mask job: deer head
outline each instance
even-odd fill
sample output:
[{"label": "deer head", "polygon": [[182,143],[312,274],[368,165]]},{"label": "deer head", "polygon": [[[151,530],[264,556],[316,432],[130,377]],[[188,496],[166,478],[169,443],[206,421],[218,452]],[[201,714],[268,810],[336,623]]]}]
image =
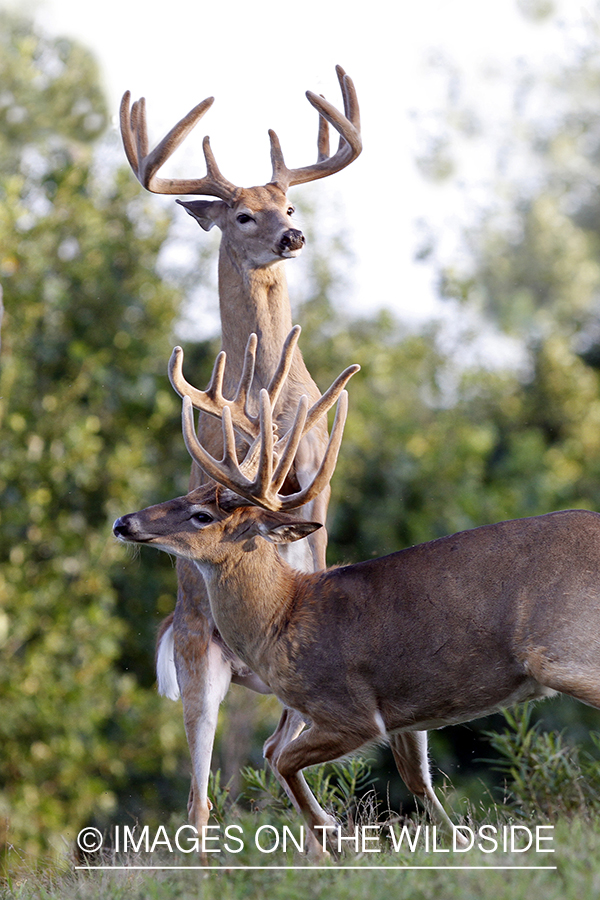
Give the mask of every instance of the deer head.
[{"label": "deer head", "polygon": [[[199,179],[172,179],[159,177],[156,173],[212,105],[214,98],[207,98],[180,120],[153,150],[149,152],[144,97],[130,107],[130,94],[126,91],[121,104],[121,129],[126,155],[137,178],[146,189],[155,193],[215,196],[217,200],[178,201],[207,232],[216,224],[221,230],[225,244],[240,264],[250,268],[260,268],[299,254],[305,241],[302,232],[292,226],[293,207],[286,198],[289,187],[323,178],[348,166],[361,153],[360,118],[357,97],[352,81],[339,65],[336,69],[343,97],[344,107],[343,114],[324,98],[308,91],[307,98],[319,113],[318,148],[317,163],[290,170],[285,163],[279,140],[274,131],[270,131],[272,173],[270,182],[262,186],[243,188],[228,181],[219,170],[207,136],[202,143],[208,173]],[[332,157],[329,147],[329,123],[340,134],[339,145]]]}]

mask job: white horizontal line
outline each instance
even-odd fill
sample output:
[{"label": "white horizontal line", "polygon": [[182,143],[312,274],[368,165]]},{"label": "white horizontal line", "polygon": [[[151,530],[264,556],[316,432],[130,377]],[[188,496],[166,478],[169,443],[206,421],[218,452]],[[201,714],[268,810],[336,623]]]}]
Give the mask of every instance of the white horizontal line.
[{"label": "white horizontal line", "polygon": [[237,866],[233,865],[215,866],[159,866],[117,865],[111,866],[91,865],[89,866],[76,866],[75,870],[86,871],[101,870],[105,871],[130,870],[145,870],[149,871],[164,870],[188,870],[192,871],[199,870],[215,872],[237,870],[283,870],[306,871],[323,870],[327,871],[338,870],[344,871],[349,870],[424,870],[484,870],[497,871],[520,870],[542,870],[553,871],[557,870],[557,866],[494,866],[490,865],[474,866],[455,866],[451,865],[441,866],[334,866],[330,865],[318,866],[314,865],[298,866]]}]

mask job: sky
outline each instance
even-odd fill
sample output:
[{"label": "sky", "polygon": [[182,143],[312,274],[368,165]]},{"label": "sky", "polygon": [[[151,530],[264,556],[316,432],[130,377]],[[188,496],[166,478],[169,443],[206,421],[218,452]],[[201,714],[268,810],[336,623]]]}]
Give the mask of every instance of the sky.
[{"label": "sky", "polygon": [[[417,222],[422,218],[440,232],[443,245],[456,246],[461,225],[469,215],[469,194],[460,194],[453,183],[441,189],[422,178],[415,162],[423,132],[442,116],[448,101],[448,82],[442,70],[444,61],[460,72],[461,99],[489,112],[491,103],[499,116],[510,104],[510,85],[497,73],[513,71],[519,60],[532,65],[552,65],[564,52],[565,35],[554,23],[534,24],[518,13],[516,0],[372,0],[358,4],[313,0],[287,5],[265,0],[222,0],[217,4],[194,0],[170,0],[162,3],[119,0],[85,3],[80,0],[32,0],[29,11],[52,33],[76,37],[96,53],[116,126],[120,97],[127,88],[134,97],[146,96],[151,141],[157,141],[177,120],[207,95],[216,96],[215,104],[162,172],[187,177],[203,174],[202,137],[207,132],[221,170],[229,180],[244,186],[264,183],[270,176],[268,128],[278,131],[288,166],[301,166],[315,161],[317,116],[303,94],[308,88],[341,105],[334,65],[341,64],[354,80],[360,100],[364,148],[361,156],[344,171],[313,185],[349,229],[354,261],[348,306],[358,312],[387,305],[402,317],[419,321],[439,311],[433,268],[414,262],[422,235]],[[463,182],[489,183],[492,161],[482,153],[464,166]],[[592,3],[558,0],[554,4],[565,19],[585,21]]]}]

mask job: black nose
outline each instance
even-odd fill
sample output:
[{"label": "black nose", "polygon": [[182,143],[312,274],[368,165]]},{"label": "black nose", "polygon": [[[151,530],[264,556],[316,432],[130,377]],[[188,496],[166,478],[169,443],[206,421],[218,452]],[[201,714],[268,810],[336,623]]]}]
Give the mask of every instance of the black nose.
[{"label": "black nose", "polygon": [[126,537],[129,533],[129,529],[123,518],[118,518],[113,525],[113,533],[115,537]]},{"label": "black nose", "polygon": [[302,248],[305,243],[305,238],[302,232],[297,229],[290,229],[284,233],[280,241],[280,250],[298,250]]}]

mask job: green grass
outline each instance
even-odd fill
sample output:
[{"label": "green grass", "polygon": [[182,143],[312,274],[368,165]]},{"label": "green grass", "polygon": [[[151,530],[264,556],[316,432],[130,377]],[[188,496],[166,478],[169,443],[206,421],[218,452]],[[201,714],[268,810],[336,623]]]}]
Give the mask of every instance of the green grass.
[{"label": "green grass", "polygon": [[[337,900],[376,900],[392,897],[460,899],[528,900],[539,897],[549,900],[580,900],[600,895],[600,829],[585,819],[557,824],[554,845],[557,852],[544,857],[558,868],[552,871],[496,871],[491,865],[534,865],[539,861],[527,853],[522,856],[509,854],[491,859],[480,853],[432,855],[421,852],[413,854],[349,855],[325,869],[317,869],[297,859],[300,869],[257,871],[252,870],[236,871],[216,867],[211,871],[113,872],[95,871],[48,872],[43,875],[23,876],[8,883],[3,896],[20,900],[55,900],[126,900],[169,900],[173,898],[201,898],[205,900],[265,900],[291,900],[309,897],[333,897]],[[164,861],[188,866],[191,860],[175,857]],[[265,864],[265,860],[249,854],[246,864]],[[458,871],[450,868],[457,865],[485,867]],[[418,871],[399,868],[408,865],[425,866]],[[128,864],[140,864],[140,859],[129,859]],[[366,867],[377,865],[375,870]]]},{"label": "green grass", "polygon": [[[404,825],[411,837],[434,833],[425,815],[405,820],[382,808],[367,788],[369,768],[361,759],[315,769],[309,773],[311,786],[323,804],[342,823],[345,835],[368,826],[367,836],[373,837],[377,824],[383,837],[379,843],[369,840],[365,847],[380,852],[358,852],[347,842],[339,857],[317,867],[293,848],[265,852],[275,837],[281,841],[286,828],[297,837],[302,826],[276,781],[264,770],[246,769],[244,796],[234,799],[216,775],[211,785],[215,826],[220,827],[219,853],[209,853],[210,868],[192,869],[200,863],[197,853],[166,852],[164,846],[147,854],[142,849],[125,854],[109,851],[89,858],[89,869],[80,869],[67,860],[35,871],[22,868],[5,881],[0,896],[15,900],[96,900],[170,900],[174,898],[208,900],[279,900],[332,897],[336,900],[379,900],[390,896],[422,900],[483,900],[529,900],[542,896],[546,900],[584,900],[600,896],[600,790],[598,761],[569,747],[561,735],[547,734],[530,725],[528,706],[506,714],[507,728],[489,738],[501,757],[499,766],[507,782],[504,800],[485,811],[472,811],[461,821],[475,832],[484,826],[495,829],[514,826],[534,831],[537,825],[550,828],[552,853],[503,851],[502,845],[491,854],[489,841],[466,852],[452,852],[450,837],[439,833],[435,851],[421,840],[412,852],[405,843],[397,852],[387,836],[392,826],[397,837]],[[163,833],[172,841],[181,821],[172,820]],[[150,871],[137,868],[145,865],[183,867]],[[245,844],[238,853],[241,842],[224,838],[227,828]],[[257,837],[263,838],[263,852],[256,845]],[[113,867],[109,871],[93,867],[101,864]]]}]

